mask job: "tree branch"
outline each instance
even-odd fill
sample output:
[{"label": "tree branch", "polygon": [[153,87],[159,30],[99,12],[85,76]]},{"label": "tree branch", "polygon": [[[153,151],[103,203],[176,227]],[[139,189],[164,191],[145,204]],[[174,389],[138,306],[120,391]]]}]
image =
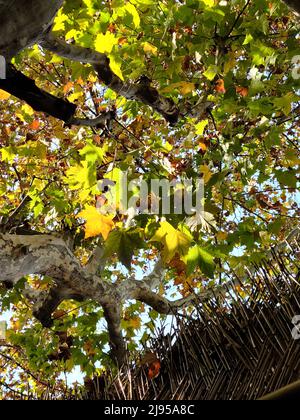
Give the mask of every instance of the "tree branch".
[{"label": "tree branch", "polygon": [[161,314],[173,314],[195,299],[191,296],[185,299],[172,302],[151,290],[160,284],[165,274],[162,262],[158,261],[152,273],[141,281],[130,278],[120,284],[108,283],[95,274],[99,268],[102,252],[101,247],[97,247],[87,267],[82,267],[64,240],[51,235],[22,235],[0,234],[0,263],[1,269],[0,282],[9,282],[14,286],[20,278],[33,274],[45,275],[53,279],[53,285],[48,291],[40,292],[31,289],[25,286],[24,295],[35,302],[33,308],[33,315],[46,327],[51,327],[53,322],[51,316],[62,301],[72,299],[80,301],[91,300],[101,305],[104,310],[104,315],[107,322],[113,356],[117,361],[119,365],[123,364],[126,358],[126,349],[121,330],[121,313],[122,305],[126,300],[136,299],[147,304]]},{"label": "tree branch", "polygon": [[104,312],[104,316],[108,326],[108,330],[110,338],[111,354],[113,359],[117,362],[120,368],[126,361],[126,348],[121,329],[121,305],[117,303],[113,302],[112,303],[103,305]]},{"label": "tree branch", "polygon": [[84,63],[88,63],[93,65],[99,77],[104,84],[118,94],[129,100],[136,100],[149,106],[164,117],[170,124],[177,124],[180,114],[180,110],[172,99],[161,96],[157,90],[151,86],[151,82],[148,78],[143,78],[137,83],[124,82],[111,70],[109,58],[104,54],[93,51],[89,49],[68,44],[63,40],[57,38],[50,32],[40,43],[40,45],[59,56]]},{"label": "tree branch", "polygon": [[283,0],[286,4],[298,14],[300,14],[300,4],[299,0]]},{"label": "tree branch", "polygon": [[104,250],[103,246],[99,245],[95,247],[95,249],[90,258],[86,266],[85,267],[86,272],[92,274],[96,275],[98,272],[102,270],[104,262]]},{"label": "tree branch", "polygon": [[115,119],[116,117],[116,112],[112,110],[106,112],[104,112],[97,117],[93,119],[84,119],[73,117],[68,121],[68,125],[86,126],[100,128],[109,127],[111,121]]},{"label": "tree branch", "polygon": [[43,112],[67,123],[71,120],[75,113],[77,106],[63,99],[58,98],[38,88],[33,80],[29,78],[19,71],[10,63],[7,67],[6,79],[0,79],[0,88],[6,91],[16,97],[24,101],[28,104],[36,111]]}]

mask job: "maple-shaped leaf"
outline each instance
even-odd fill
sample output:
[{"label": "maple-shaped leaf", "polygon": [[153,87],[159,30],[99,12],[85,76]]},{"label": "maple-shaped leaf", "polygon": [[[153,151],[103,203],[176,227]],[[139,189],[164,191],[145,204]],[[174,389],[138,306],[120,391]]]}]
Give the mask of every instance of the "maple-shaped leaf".
[{"label": "maple-shaped leaf", "polygon": [[189,249],[188,253],[182,259],[187,266],[187,276],[191,275],[193,273],[197,266],[199,266],[203,274],[210,278],[214,278],[215,263],[214,262],[214,256],[204,249],[197,245]]},{"label": "maple-shaped leaf", "polygon": [[249,92],[249,88],[248,87],[238,86],[237,85],[236,90],[237,94],[242,95],[240,96],[244,97],[248,96]]},{"label": "maple-shaped leaf", "polygon": [[39,129],[40,125],[40,124],[39,120],[34,120],[29,126],[28,128],[31,130],[35,131]]},{"label": "maple-shaped leaf", "polygon": [[111,53],[115,45],[118,44],[118,39],[113,33],[107,32],[105,33],[107,34],[98,34],[95,43],[95,47],[98,52],[103,53]]},{"label": "maple-shaped leaf", "polygon": [[160,227],[155,234],[150,240],[150,242],[159,242],[163,244],[162,259],[163,257],[164,262],[170,262],[177,253],[180,255],[185,255],[189,247],[191,242],[191,238],[187,235],[179,230],[176,230],[171,224],[166,221],[160,223]]},{"label": "maple-shaped leaf", "polygon": [[156,56],[158,51],[157,47],[147,42],[144,45],[144,52],[148,54],[152,54]]},{"label": "maple-shaped leaf", "polygon": [[113,254],[117,254],[119,259],[129,271],[131,268],[132,257],[135,250],[140,249],[144,247],[144,243],[140,235],[139,231],[135,230],[118,230],[111,233],[108,238],[105,245],[105,250],[104,254],[106,258],[113,255]]},{"label": "maple-shaped leaf", "polygon": [[224,94],[225,93],[226,93],[225,83],[223,79],[218,79],[220,80],[217,80],[215,84],[215,88],[216,92]]},{"label": "maple-shaped leaf", "polygon": [[161,363],[156,354],[150,351],[147,351],[143,358],[142,358],[140,362],[141,366],[148,366],[148,375],[149,379],[154,379],[158,376],[159,376],[161,368]]},{"label": "maple-shaped leaf", "polygon": [[196,134],[202,136],[206,127],[207,127],[208,123],[209,123],[208,119],[204,119],[206,120],[203,120],[197,124],[196,123],[195,129],[196,127]]},{"label": "maple-shaped leaf", "polygon": [[98,236],[101,234],[105,240],[107,239],[109,234],[114,227],[114,223],[111,216],[107,216],[100,214],[96,208],[91,206],[87,206],[82,212],[78,214],[77,218],[81,218],[86,220],[85,229],[85,239]]},{"label": "maple-shaped leaf", "polygon": [[186,95],[192,92],[196,89],[195,84],[190,82],[182,81],[183,82],[178,82],[170,85],[162,90],[162,93],[169,93],[177,89],[182,95]]},{"label": "maple-shaped leaf", "polygon": [[70,167],[66,173],[66,179],[65,179],[71,190],[79,190],[83,191],[87,190],[87,191],[95,185],[97,181],[96,176],[96,170],[95,165],[89,163],[88,161],[84,161],[82,164]]},{"label": "maple-shaped leaf", "polygon": [[91,142],[87,142],[87,145],[79,152],[80,156],[84,157],[86,161],[92,163],[92,164],[98,162],[99,164],[102,163],[104,156],[106,152],[105,148],[101,148],[95,145]]}]

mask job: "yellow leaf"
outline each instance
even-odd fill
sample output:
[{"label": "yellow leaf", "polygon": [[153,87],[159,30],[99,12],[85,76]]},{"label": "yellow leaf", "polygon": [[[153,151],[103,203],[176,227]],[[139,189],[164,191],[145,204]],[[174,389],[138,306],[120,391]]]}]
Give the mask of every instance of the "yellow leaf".
[{"label": "yellow leaf", "polygon": [[228,235],[228,233],[221,231],[216,235],[218,241],[223,241],[227,239]]},{"label": "yellow leaf", "polygon": [[196,130],[196,134],[202,136],[206,127],[207,126],[209,122],[208,119],[205,119],[200,122],[195,126]]},{"label": "yellow leaf", "polygon": [[144,45],[144,52],[147,53],[152,54],[156,56],[157,56],[158,50],[158,48],[151,44],[147,42],[145,42]]},{"label": "yellow leaf", "polygon": [[162,93],[167,93],[171,92],[176,89],[178,89],[182,95],[185,95],[190,93],[194,91],[195,89],[195,85],[194,83],[188,82],[182,81],[184,82],[178,82],[170,85],[162,90]]},{"label": "yellow leaf", "polygon": [[182,95],[186,95],[194,91],[195,89],[195,84],[193,83],[187,82],[183,82],[181,86],[181,87],[180,91]]},{"label": "yellow leaf", "polygon": [[203,3],[205,3],[205,5],[209,7],[213,7],[215,2],[213,1],[215,0],[202,0]]},{"label": "yellow leaf", "polygon": [[112,33],[108,32],[104,35],[102,34],[98,34],[98,35],[95,42],[95,47],[98,52],[105,53],[111,53],[115,45],[118,44],[118,38]]},{"label": "yellow leaf", "polygon": [[6,100],[10,98],[8,97],[12,96],[7,92],[3,90],[0,89],[0,100]]},{"label": "yellow leaf", "polygon": [[100,214],[96,208],[92,206],[88,206],[76,217],[81,218],[86,220],[85,229],[85,238],[87,239],[93,237],[99,236],[101,234],[105,240],[107,239],[109,234],[114,227],[113,217]]},{"label": "yellow leaf", "polygon": [[113,56],[110,56],[110,67],[113,73],[119,77],[123,82],[124,80],[124,78],[121,70],[121,66],[120,63],[117,62]]},{"label": "yellow leaf", "polygon": [[161,242],[164,247],[162,254],[162,259],[163,257],[164,262],[168,262],[172,260],[174,256],[178,253],[181,255],[185,255],[190,247],[191,240],[186,234],[180,231],[175,229],[172,225],[165,221],[160,223],[160,227],[153,237],[151,238],[150,242]]},{"label": "yellow leaf", "polygon": [[20,112],[17,112],[16,115],[21,121],[25,122],[26,120],[25,116],[32,116],[34,115],[34,111],[31,106],[27,105],[29,104],[25,104],[20,108]]},{"label": "yellow leaf", "polygon": [[134,329],[138,329],[141,328],[141,319],[138,317],[135,317],[131,318],[128,322],[128,326]]},{"label": "yellow leaf", "polygon": [[69,94],[68,100],[73,103],[78,100],[82,97],[83,97],[83,93],[81,90],[80,92],[76,92],[70,95]]},{"label": "yellow leaf", "polygon": [[204,183],[207,184],[210,180],[213,175],[211,171],[210,172],[210,168],[206,165],[202,165],[201,167],[200,165],[200,171],[203,175]]}]

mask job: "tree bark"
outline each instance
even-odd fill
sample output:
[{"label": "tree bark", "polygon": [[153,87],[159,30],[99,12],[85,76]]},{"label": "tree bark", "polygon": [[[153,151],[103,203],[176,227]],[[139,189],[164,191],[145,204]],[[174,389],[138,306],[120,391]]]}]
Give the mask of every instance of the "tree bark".
[{"label": "tree bark", "polygon": [[[184,105],[180,108],[172,99],[162,96],[146,76],[135,82],[130,81],[124,82],[111,70],[109,58],[105,55],[89,49],[71,45],[60,39],[55,38],[50,31],[55,15],[64,2],[63,0],[8,0],[0,2],[0,54],[4,56],[8,63],[18,53],[25,48],[37,43],[49,50],[63,57],[93,65],[102,83],[127,99],[138,101],[150,107],[165,118],[170,124],[175,125],[181,117],[189,115],[188,111]],[[107,115],[99,117],[93,120],[74,118],[75,110],[74,106],[58,98],[57,99],[36,87],[34,81],[27,78],[9,66],[8,71],[8,82],[2,81],[0,87],[17,97],[25,101],[37,111],[41,111],[70,124],[93,126],[101,125],[103,119],[107,119]],[[203,115],[208,110],[212,103],[204,102],[201,107],[197,107]],[[201,118],[202,114],[197,116]]]},{"label": "tree bark", "polygon": [[22,50],[27,47],[31,46],[38,42],[51,27],[56,14],[63,4],[65,0],[0,0],[0,54],[6,58],[7,62]]},{"label": "tree bark", "polygon": [[283,0],[289,7],[299,14],[300,14],[300,1],[298,0]]},{"label": "tree bark", "polygon": [[[94,301],[103,307],[110,337],[110,342],[113,356],[120,367],[127,360],[126,349],[121,330],[121,320],[122,306],[124,302],[135,299],[147,304],[162,314],[174,314],[184,306],[191,302],[192,297],[173,302],[169,301],[153,291],[162,282],[165,275],[165,271],[160,261],[155,267],[152,273],[140,281],[130,277],[122,283],[117,285],[103,280],[99,275],[95,274],[98,270],[93,257],[87,266],[82,267],[63,239],[50,235],[24,235],[0,234],[0,264],[1,268],[0,283],[8,282],[13,288],[20,279],[31,274],[44,275],[53,279],[53,283],[49,290],[41,292],[30,289],[29,284],[23,291],[24,296],[33,302],[33,315],[46,327],[50,328],[53,323],[52,314],[63,301],[73,299],[80,301]],[[95,255],[103,255],[97,247]],[[103,258],[98,264],[104,264]]]},{"label": "tree bark", "polygon": [[0,79],[0,88],[8,92],[14,96],[24,101],[28,104],[36,111],[43,112],[67,123],[70,122],[76,111],[76,105],[73,104],[63,99],[58,98],[37,87],[34,81],[15,69],[17,68],[10,64],[7,66],[6,79]]}]

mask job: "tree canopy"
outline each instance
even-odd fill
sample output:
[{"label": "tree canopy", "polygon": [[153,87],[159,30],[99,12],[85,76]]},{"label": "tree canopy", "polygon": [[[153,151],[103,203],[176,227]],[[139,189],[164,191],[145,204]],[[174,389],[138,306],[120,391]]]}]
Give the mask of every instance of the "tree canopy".
[{"label": "tree canopy", "polygon": [[[11,388],[26,393],[28,378],[39,394],[47,383],[55,384],[62,373],[71,373],[78,365],[85,376],[92,376],[104,367],[122,363],[146,348],[159,323],[174,313],[189,314],[196,302],[237,274],[247,282],[247,264],[260,261],[272,245],[284,240],[299,223],[299,113],[300,63],[298,2],[270,0],[68,0],[54,2],[56,15],[51,32],[40,38],[35,29],[28,48],[14,47],[10,55],[2,44],[0,53],[11,60],[6,80],[0,80],[0,265],[0,312],[10,311],[12,317],[6,337],[5,352],[0,351],[0,377],[5,386],[0,391],[9,394]],[[136,199],[136,208],[123,212],[119,200],[115,208],[108,207],[113,191],[118,196],[120,174],[126,173],[127,182],[162,180],[190,180],[193,187],[201,179],[204,185],[204,209],[195,215],[159,209],[160,196],[152,192],[147,197],[147,204],[158,203],[158,214],[140,212],[140,202]],[[34,22],[41,18],[37,8],[14,8],[15,15]],[[130,191],[129,199],[139,194],[138,186]],[[22,379],[15,384],[16,374]]]}]

